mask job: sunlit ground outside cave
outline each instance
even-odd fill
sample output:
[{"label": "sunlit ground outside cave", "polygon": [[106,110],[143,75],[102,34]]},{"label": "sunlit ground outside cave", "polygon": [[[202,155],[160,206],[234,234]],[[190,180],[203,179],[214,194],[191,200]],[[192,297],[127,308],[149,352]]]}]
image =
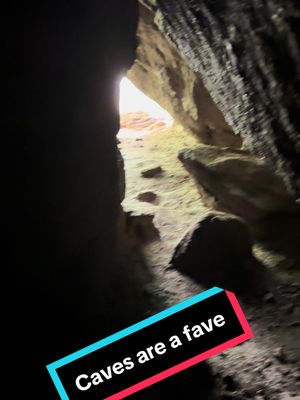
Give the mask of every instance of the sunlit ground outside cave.
[{"label": "sunlit ground outside cave", "polygon": [[[176,252],[176,247],[190,230],[210,212],[214,212],[204,197],[192,176],[177,156],[182,149],[190,149],[201,146],[198,139],[176,121],[176,116],[172,116],[159,105],[140,91],[125,77],[120,84],[120,116],[121,128],[118,135],[119,147],[124,160],[126,180],[126,195],[122,204],[126,215],[130,215],[135,234],[135,238],[154,277],[153,295],[161,300],[162,308],[175,304],[212,286],[216,277],[217,284],[228,289],[235,280],[238,288],[241,284],[241,301],[255,333],[255,339],[247,342],[211,359],[210,364],[219,386],[218,399],[268,399],[277,394],[285,391],[296,396],[298,390],[296,383],[299,371],[295,365],[299,353],[297,329],[291,329],[291,325],[295,325],[296,301],[298,289],[285,283],[289,276],[290,264],[282,254],[268,249],[256,240],[253,246],[253,261],[253,271],[247,279],[247,286],[259,288],[261,277],[255,268],[266,268],[266,287],[260,302],[244,300],[242,284],[244,271],[234,271],[229,268],[224,277],[218,275],[212,265],[208,272],[201,271],[201,265],[197,266],[201,272],[186,274],[169,264]],[[239,249],[239,242],[242,238],[237,237],[228,241],[218,234],[212,238],[218,242],[201,249],[205,252],[211,252],[211,248],[222,257],[222,246],[231,245]],[[283,282],[277,275],[279,270],[284,276]],[[206,279],[212,275],[212,281]],[[218,259],[219,267],[222,260]]]}]

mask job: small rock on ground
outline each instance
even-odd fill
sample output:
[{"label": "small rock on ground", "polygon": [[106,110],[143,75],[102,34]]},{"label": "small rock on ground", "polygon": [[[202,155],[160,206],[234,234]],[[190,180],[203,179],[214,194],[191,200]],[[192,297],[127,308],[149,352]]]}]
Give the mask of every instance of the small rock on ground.
[{"label": "small rock on ground", "polygon": [[157,166],[155,167],[143,170],[141,173],[142,177],[147,178],[151,178],[156,177],[162,174],[163,171],[161,167],[159,166]]},{"label": "small rock on ground", "polygon": [[153,192],[149,191],[148,192],[144,192],[139,194],[137,197],[137,198],[139,201],[152,203],[157,199],[157,195]]}]

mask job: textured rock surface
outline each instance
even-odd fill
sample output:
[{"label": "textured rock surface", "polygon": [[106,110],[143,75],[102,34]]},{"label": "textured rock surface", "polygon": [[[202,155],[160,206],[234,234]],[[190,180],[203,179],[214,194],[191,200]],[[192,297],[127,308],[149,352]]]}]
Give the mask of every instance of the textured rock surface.
[{"label": "textured rock surface", "polygon": [[204,84],[227,121],[237,134],[241,135],[245,146],[259,156],[264,157],[271,167],[283,175],[287,184],[300,194],[300,156],[299,133],[300,127],[299,108],[300,102],[299,95],[300,79],[299,26],[300,16],[299,3],[295,0],[225,0],[221,2],[213,0],[180,0],[176,1],[164,0],[148,1],[144,0],[156,14],[155,18],[160,28],[186,59],[192,70],[202,76]]},{"label": "textured rock surface", "polygon": [[154,12],[141,5],[138,35],[139,46],[137,52],[137,58],[134,65],[129,72],[128,76],[135,85],[165,108],[173,117],[198,137],[203,143],[225,146],[239,146],[241,142],[240,138],[235,135],[224,119],[221,113],[217,108],[203,84],[200,75],[192,70],[178,51],[157,28],[154,19]]},{"label": "textured rock surface", "polygon": [[171,265],[182,273],[186,274],[196,280],[200,283],[208,287],[215,285],[229,289],[241,294],[255,296],[263,293],[266,287],[266,277],[264,268],[254,257],[252,253],[252,240],[248,228],[243,220],[234,216],[227,214],[211,212],[191,228],[177,246],[171,261]]},{"label": "textured rock surface", "polygon": [[216,209],[228,211],[240,216],[249,221],[254,221],[261,220],[273,214],[284,213],[299,212],[299,208],[295,202],[295,198],[288,192],[282,179],[276,175],[259,159],[244,151],[213,146],[206,146],[202,145],[192,149],[184,149],[179,152],[179,158],[186,168],[193,176],[203,197],[208,205]]}]

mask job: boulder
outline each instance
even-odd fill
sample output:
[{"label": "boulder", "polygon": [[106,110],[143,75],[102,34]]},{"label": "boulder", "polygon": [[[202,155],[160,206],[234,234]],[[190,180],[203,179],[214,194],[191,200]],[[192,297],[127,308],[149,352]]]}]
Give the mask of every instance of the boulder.
[{"label": "boulder", "polygon": [[245,222],[241,219],[232,215],[221,213],[210,212],[206,215],[188,231],[176,247],[170,263],[172,268],[176,269],[195,280],[202,285],[209,287],[214,286],[219,286],[248,297],[252,296],[262,295],[267,287],[266,272],[263,266],[252,254],[252,241],[250,233]]},{"label": "boulder", "polygon": [[239,216],[250,222],[262,220],[274,214],[289,213],[299,213],[299,208],[295,198],[288,190],[282,178],[273,173],[271,169],[267,167],[261,159],[253,156],[246,151],[235,149],[223,148],[202,145],[194,148],[180,150],[178,157],[185,167],[192,175],[204,200],[209,206],[218,210],[230,212]]}]

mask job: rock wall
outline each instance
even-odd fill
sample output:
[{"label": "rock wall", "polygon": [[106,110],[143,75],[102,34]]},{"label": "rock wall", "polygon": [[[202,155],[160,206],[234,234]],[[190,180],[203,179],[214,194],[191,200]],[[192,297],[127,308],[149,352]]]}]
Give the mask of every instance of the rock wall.
[{"label": "rock wall", "polygon": [[5,102],[1,123],[5,144],[4,162],[8,176],[7,183],[3,191],[8,198],[8,207],[4,209],[9,223],[3,227],[10,245],[7,249],[7,269],[11,273],[7,281],[9,292],[5,308],[9,307],[10,317],[5,329],[9,332],[10,348],[14,349],[12,385],[7,384],[10,398],[54,399],[58,396],[45,366],[93,342],[138,318],[133,310],[135,289],[129,263],[126,269],[118,265],[116,258],[116,235],[120,206],[116,137],[119,127],[119,118],[117,105],[119,77],[132,65],[136,46],[137,6],[135,0],[124,0],[74,2],[50,0],[36,4],[17,1],[9,4],[2,12],[3,65],[6,71],[2,74],[2,91]]},{"label": "rock wall", "polygon": [[140,3],[140,15],[138,31],[138,40],[139,44],[135,62],[128,74],[130,80],[145,93],[161,105],[178,121],[199,138],[201,142],[223,146],[241,146],[241,140],[239,136],[234,134],[232,130],[225,121],[223,116],[214,103],[202,82],[201,76],[190,68],[187,62],[178,51],[159,30],[154,20],[155,13]]},{"label": "rock wall", "polygon": [[299,131],[300,126],[299,111],[300,100],[299,95],[300,80],[299,23],[300,16],[299,3],[295,0],[225,0],[221,2],[210,0],[197,1],[193,0],[142,0],[143,4],[147,4],[155,14],[155,20],[160,29],[186,59],[191,69],[202,76],[203,82],[218,107],[222,112],[227,122],[243,140],[244,146],[263,159],[275,170],[282,174],[287,185],[299,195],[300,191],[300,156]]}]

